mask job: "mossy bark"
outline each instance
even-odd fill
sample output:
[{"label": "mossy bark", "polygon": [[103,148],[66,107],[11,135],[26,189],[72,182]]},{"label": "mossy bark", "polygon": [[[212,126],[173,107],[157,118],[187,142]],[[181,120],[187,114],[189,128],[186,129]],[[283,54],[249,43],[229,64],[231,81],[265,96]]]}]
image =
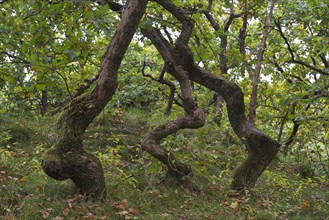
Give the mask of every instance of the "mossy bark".
[{"label": "mossy bark", "polygon": [[89,197],[98,198],[104,194],[105,187],[105,183],[103,171],[100,161],[94,156],[83,149],[82,137],[87,127],[103,109],[116,91],[117,85],[117,77],[118,69],[131,40],[146,9],[147,0],[136,0],[134,1],[128,1],[117,29],[102,59],[101,67],[97,84],[93,90],[74,99],[65,107],[58,120],[58,140],[54,147],[48,150],[45,155],[42,162],[42,167],[46,174],[57,180],[71,179],[81,192]]},{"label": "mossy bark", "polygon": [[46,174],[54,179],[59,180],[71,179],[75,185],[80,191],[80,193],[87,195],[89,197],[99,197],[105,194],[105,181],[101,164],[99,160],[96,157],[80,148],[76,149],[72,149],[69,151],[64,153],[57,150],[55,146],[52,149],[48,150],[42,162],[42,166]]}]

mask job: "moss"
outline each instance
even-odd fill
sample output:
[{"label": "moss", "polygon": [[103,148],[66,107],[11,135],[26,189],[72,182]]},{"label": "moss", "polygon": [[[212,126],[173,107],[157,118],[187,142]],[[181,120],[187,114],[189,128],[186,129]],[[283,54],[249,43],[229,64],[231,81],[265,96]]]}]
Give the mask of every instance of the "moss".
[{"label": "moss", "polygon": [[99,160],[94,156],[85,151],[81,148],[74,148],[67,152],[62,151],[59,145],[56,145],[49,149],[46,153],[42,162],[42,167],[46,174],[53,178],[57,180],[71,179],[82,193],[92,197],[100,197],[105,189],[105,182],[102,168]]},{"label": "moss", "polygon": [[43,159],[47,161],[54,161],[60,165],[61,163],[61,159],[60,155],[57,150],[55,146],[51,147],[50,150],[49,148],[45,154]]},{"label": "moss", "polygon": [[57,180],[63,180],[68,178],[62,175],[62,160],[61,156],[55,146],[54,146],[48,150],[45,154],[41,163],[43,169],[46,174],[53,178]]}]

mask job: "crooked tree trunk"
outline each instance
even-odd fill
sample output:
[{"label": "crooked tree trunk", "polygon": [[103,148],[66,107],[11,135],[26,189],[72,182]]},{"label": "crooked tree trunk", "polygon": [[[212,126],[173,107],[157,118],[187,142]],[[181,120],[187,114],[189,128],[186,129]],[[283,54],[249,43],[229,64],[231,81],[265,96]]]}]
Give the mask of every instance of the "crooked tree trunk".
[{"label": "crooked tree trunk", "polygon": [[99,160],[94,156],[83,149],[82,136],[88,126],[93,120],[103,109],[116,91],[117,85],[117,77],[118,69],[131,40],[145,11],[147,0],[130,0],[123,13],[122,18],[112,39],[102,59],[101,67],[96,87],[90,92],[82,95],[74,99],[65,107],[58,120],[58,140],[55,146],[48,150],[45,155],[42,162],[42,167],[45,173],[51,177],[57,180],[71,179],[80,191],[87,196],[96,198],[101,196],[105,189],[105,181],[102,167]]},{"label": "crooked tree trunk", "polygon": [[177,79],[180,84],[181,91],[181,95],[183,103],[184,109],[187,115],[165,124],[160,126],[156,128],[147,135],[141,143],[142,149],[146,151],[159,160],[167,166],[167,174],[165,178],[162,182],[164,185],[171,186],[181,185],[181,177],[188,175],[192,172],[190,168],[186,165],[180,162],[172,153],[167,151],[163,148],[161,148],[160,144],[161,140],[169,135],[174,133],[181,129],[190,128],[198,128],[203,126],[205,122],[205,114],[203,110],[197,107],[195,101],[193,100],[188,73],[184,71],[179,67],[175,65],[170,56],[164,58],[166,62],[166,67],[167,71]]},{"label": "crooked tree trunk", "polygon": [[167,174],[165,178],[162,182],[164,185],[171,186],[175,186],[180,184],[181,177],[188,175],[192,172],[190,168],[186,165],[179,161],[174,155],[163,148],[161,148],[160,144],[161,140],[171,134],[172,134],[181,129],[188,128],[198,128],[203,126],[205,121],[205,116],[203,110],[196,108],[191,114],[177,119],[166,124],[160,126],[155,129],[148,134],[141,143],[142,149],[146,151],[167,166]]},{"label": "crooked tree trunk", "polygon": [[279,144],[270,137],[257,130],[254,125],[248,122],[245,113],[244,95],[240,87],[236,84],[225,79],[212,74],[196,65],[192,52],[188,45],[189,36],[192,32],[193,28],[192,22],[187,15],[169,0],[154,0],[179,20],[182,24],[182,31],[174,46],[163,37],[160,31],[153,28],[152,30],[144,30],[143,34],[148,37],[164,59],[165,61],[169,57],[173,57],[175,64],[181,68],[189,74],[189,79],[202,85],[220,94],[224,99],[227,106],[229,119],[234,131],[237,135],[246,145],[248,149],[248,157],[236,170],[233,181],[233,189],[240,190],[253,187],[261,174],[271,162],[279,149]]},{"label": "crooked tree trunk", "polygon": [[[170,153],[160,147],[160,141],[167,136],[181,129],[188,128],[198,128],[203,126],[205,122],[205,114],[202,109],[198,108],[193,98],[190,85],[189,74],[175,61],[175,57],[177,54],[169,52],[164,43],[161,39],[158,39],[158,35],[162,35],[153,28],[153,34],[151,30],[142,29],[142,33],[151,40],[154,45],[162,49],[159,49],[161,55],[165,63],[167,72],[173,76],[180,84],[181,94],[183,105],[186,116],[177,119],[164,125],[158,127],[148,134],[142,143],[142,147],[153,156],[158,159],[166,165],[168,169],[167,175],[163,182],[166,185],[175,185],[180,184],[181,177],[188,175],[192,172],[188,167],[180,162]],[[179,42],[183,44],[189,41],[193,28],[193,22],[186,18],[182,24],[185,31],[182,31],[177,40]],[[177,10],[176,13],[181,14]]]},{"label": "crooked tree trunk", "polygon": [[190,75],[190,79],[222,95],[226,103],[230,122],[234,131],[241,140],[246,144],[248,151],[248,157],[236,170],[233,181],[233,188],[239,190],[250,188],[254,186],[258,178],[270,163],[275,156],[279,149],[280,144],[267,135],[258,130],[254,125],[247,120],[245,113],[244,95],[241,89],[237,84],[230,82],[223,78],[221,78],[202,69],[194,64],[191,67],[191,63],[184,63],[183,66],[189,70]]}]

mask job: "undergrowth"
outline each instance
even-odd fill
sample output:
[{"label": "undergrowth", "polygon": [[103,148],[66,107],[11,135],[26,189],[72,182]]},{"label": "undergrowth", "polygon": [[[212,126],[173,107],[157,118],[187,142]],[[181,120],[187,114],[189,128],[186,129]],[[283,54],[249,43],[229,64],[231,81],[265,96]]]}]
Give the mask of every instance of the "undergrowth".
[{"label": "undergrowth", "polygon": [[232,175],[236,166],[245,158],[246,154],[244,147],[234,135],[228,124],[218,125],[209,120],[206,126],[197,130],[183,130],[165,139],[162,146],[175,153],[177,157],[192,168],[194,176],[188,177],[202,189],[200,194],[192,193],[183,188],[169,188],[159,185],[165,174],[165,170],[162,164],[140,149],[140,142],[144,135],[161,122],[159,113],[149,114],[140,110],[126,111],[122,109],[113,114],[105,113],[100,115],[88,129],[85,136],[85,148],[98,156],[102,163],[105,172],[107,188],[107,197],[101,202],[87,202],[82,195],[76,194],[70,181],[56,181],[46,176],[41,169],[40,164],[44,151],[56,141],[54,119],[48,118],[13,116],[1,114],[0,126],[0,219],[153,219],[291,219],[329,219],[329,187],[326,178],[319,176],[304,178],[298,173],[298,168],[286,161],[279,155],[267,170],[263,173],[254,189],[247,191],[241,196],[230,190]]}]

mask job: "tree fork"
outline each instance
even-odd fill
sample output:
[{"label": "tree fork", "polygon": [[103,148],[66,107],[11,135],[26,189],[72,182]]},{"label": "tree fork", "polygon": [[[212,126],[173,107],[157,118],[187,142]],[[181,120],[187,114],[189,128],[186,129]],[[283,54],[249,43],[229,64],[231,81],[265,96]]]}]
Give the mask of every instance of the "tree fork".
[{"label": "tree fork", "polygon": [[41,165],[46,174],[53,178],[58,180],[71,179],[75,184],[82,194],[84,194],[89,198],[100,198],[105,190],[105,181],[102,167],[100,161],[94,156],[86,152],[83,148],[82,136],[88,126],[103,109],[116,91],[118,70],[125,53],[138,27],[140,21],[146,9],[147,0],[135,0],[133,1],[128,1],[126,8],[122,14],[122,18],[102,59],[101,66],[97,83],[93,90],[74,99],[65,107],[58,120],[58,139],[56,145],[47,151],[44,157]]},{"label": "tree fork", "polygon": [[148,37],[164,59],[167,57],[173,57],[175,63],[188,73],[189,79],[202,85],[220,94],[224,99],[227,105],[229,119],[235,133],[246,145],[248,149],[248,157],[236,170],[233,180],[233,189],[240,190],[253,187],[261,174],[272,161],[279,149],[280,144],[260,131],[252,124],[248,122],[245,113],[244,95],[240,87],[236,84],[225,79],[212,74],[196,65],[192,52],[188,45],[188,34],[192,32],[193,26],[188,24],[194,24],[187,15],[169,0],[157,0],[155,1],[168,11],[182,23],[182,31],[180,36],[177,40],[175,45],[170,44],[162,35],[160,31],[154,28],[151,30],[143,30],[144,36]]},{"label": "tree fork", "polygon": [[[170,74],[179,82],[184,110],[187,115],[177,119],[162,126],[160,126],[153,130],[142,142],[142,148],[149,152],[153,156],[161,161],[168,167],[168,171],[163,183],[167,185],[174,185],[179,184],[180,178],[187,175],[192,172],[188,167],[175,159],[173,155],[160,147],[160,141],[167,136],[181,129],[188,128],[198,128],[203,126],[205,122],[205,114],[202,109],[198,108],[193,98],[190,86],[189,74],[175,62],[175,54],[170,53],[167,47],[169,43],[157,38],[163,35],[155,29],[150,30],[142,29],[143,35],[149,38],[158,49],[165,63],[167,71]],[[176,41],[182,44],[188,43],[191,36],[194,23],[189,19],[180,18],[184,20],[182,24],[184,31],[182,31]],[[160,1],[157,3],[172,6],[171,1]],[[181,16],[180,12],[174,9],[177,16]]]}]

